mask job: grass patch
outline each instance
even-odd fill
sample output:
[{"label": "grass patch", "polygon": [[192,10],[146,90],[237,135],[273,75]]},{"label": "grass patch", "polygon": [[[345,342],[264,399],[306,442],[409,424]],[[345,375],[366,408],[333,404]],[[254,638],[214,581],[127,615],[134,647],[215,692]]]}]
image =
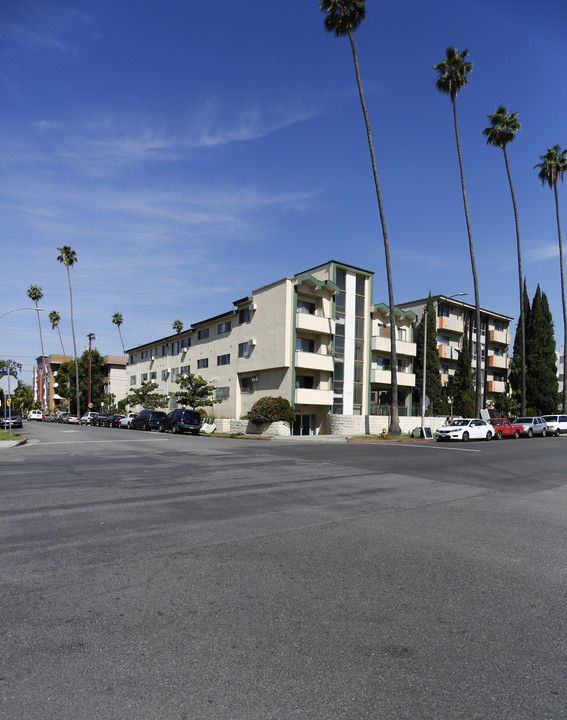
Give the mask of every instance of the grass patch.
[{"label": "grass patch", "polygon": [[347,443],[356,442],[378,442],[383,441],[396,442],[400,442],[413,439],[411,434],[407,434],[398,436],[395,436],[387,434],[383,435],[381,434],[379,435],[369,435],[355,436],[347,438]]},{"label": "grass patch", "polygon": [[0,429],[0,441],[20,440],[22,439],[21,435],[16,435],[13,431],[11,435],[10,435],[9,431],[2,429]]}]

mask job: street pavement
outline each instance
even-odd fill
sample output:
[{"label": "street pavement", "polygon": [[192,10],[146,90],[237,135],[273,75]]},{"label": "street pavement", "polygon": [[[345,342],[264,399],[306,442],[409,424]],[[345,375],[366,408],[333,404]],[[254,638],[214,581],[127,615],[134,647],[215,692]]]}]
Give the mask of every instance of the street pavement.
[{"label": "street pavement", "polygon": [[360,444],[239,440],[27,423],[27,444],[0,453],[0,600],[2,637],[0,657],[0,718],[51,720],[99,719],[283,720],[489,718],[554,720],[567,717],[565,615],[567,580],[567,438],[541,438],[449,445],[433,443]]}]

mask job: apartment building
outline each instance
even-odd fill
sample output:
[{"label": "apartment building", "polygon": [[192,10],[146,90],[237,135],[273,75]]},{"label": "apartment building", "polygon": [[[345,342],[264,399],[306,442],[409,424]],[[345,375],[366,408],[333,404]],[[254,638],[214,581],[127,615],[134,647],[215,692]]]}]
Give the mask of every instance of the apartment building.
[{"label": "apartment building", "polygon": [[193,324],[190,329],[149,342],[129,350],[128,382],[133,387],[147,381],[157,382],[160,393],[169,393],[177,388],[176,380],[180,374],[193,373],[201,376],[216,387],[217,397],[223,402],[213,407],[217,416],[238,418],[246,414],[260,397],[268,395],[286,397],[297,412],[293,431],[299,434],[319,433],[328,413],[362,415],[369,413],[371,305],[373,273],[334,261],[329,262],[254,290],[251,295],[234,301],[231,309],[224,313]]},{"label": "apartment building", "polygon": [[559,393],[561,396],[563,392],[564,374],[564,358],[565,348],[564,346],[560,346],[559,350],[556,350],[556,357],[557,373],[558,381]]},{"label": "apartment building", "polygon": [[[474,375],[479,368],[482,375],[482,405],[486,406],[500,394],[507,391],[507,379],[510,362],[509,351],[511,340],[509,328],[513,318],[481,307],[481,357],[478,363],[476,355],[476,313],[474,305],[445,295],[437,295],[432,297],[436,308],[437,338],[442,384],[446,386],[450,376],[455,373],[459,352],[463,345],[465,321],[471,331],[470,348]],[[420,322],[427,303],[427,297],[419,300],[401,303],[399,308],[412,311]]]}]

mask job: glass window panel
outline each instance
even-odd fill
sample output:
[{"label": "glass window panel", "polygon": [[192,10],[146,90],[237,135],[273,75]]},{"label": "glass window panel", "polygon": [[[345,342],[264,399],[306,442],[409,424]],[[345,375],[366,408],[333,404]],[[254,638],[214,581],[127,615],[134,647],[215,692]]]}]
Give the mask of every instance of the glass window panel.
[{"label": "glass window panel", "polygon": [[364,295],[365,293],[365,280],[364,276],[358,275],[356,277],[356,294],[359,295]]},{"label": "glass window panel", "polygon": [[357,338],[363,339],[364,337],[364,328],[365,322],[363,318],[356,318],[355,325],[355,334]]},{"label": "glass window panel", "polygon": [[353,401],[355,405],[361,405],[362,403],[362,399],[363,385],[361,384],[355,384],[354,387],[354,396]]},{"label": "glass window panel", "polygon": [[346,273],[345,269],[337,268],[336,273],[336,283],[340,290],[345,290],[346,284]]},{"label": "glass window panel", "polygon": [[346,308],[346,296],[345,292],[341,291],[336,297],[336,304],[335,306],[336,312],[344,313]]},{"label": "glass window panel", "polygon": [[364,297],[359,296],[357,295],[355,299],[355,314],[360,317],[364,317],[364,311],[365,301]]},{"label": "glass window panel", "polygon": [[355,362],[354,369],[354,381],[357,382],[362,382],[363,380],[363,363],[361,362]]}]

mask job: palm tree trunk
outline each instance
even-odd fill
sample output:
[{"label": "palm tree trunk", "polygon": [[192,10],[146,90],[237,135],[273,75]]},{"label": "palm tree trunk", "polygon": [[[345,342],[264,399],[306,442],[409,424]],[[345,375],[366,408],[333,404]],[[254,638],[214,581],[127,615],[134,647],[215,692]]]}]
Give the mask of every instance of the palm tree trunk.
[{"label": "palm tree trunk", "polygon": [[73,341],[74,355],[75,372],[76,388],[76,410],[79,420],[81,416],[80,407],[80,392],[79,379],[78,362],[76,346],[76,340],[74,326],[72,291],[69,266],[66,265],[68,276],[68,280],[70,296],[70,316]]},{"label": "palm tree trunk", "polygon": [[453,95],[451,96],[453,107],[454,123],[461,179],[462,192],[463,198],[466,221],[473,278],[475,300],[476,336],[476,390],[475,409],[477,418],[480,414],[481,404],[482,370],[481,343],[481,331],[480,308],[479,293],[473,242],[468,207],[462,158],[458,128],[456,99]]},{"label": "palm tree trunk", "polygon": [[402,434],[399,422],[398,395],[397,366],[396,330],[394,298],[388,238],[376,163],[370,124],[362,86],[354,37],[349,29],[348,34],[352,50],[357,82],[366,128],[374,178],[384,244],[390,313],[391,335],[390,339],[391,343],[391,413],[389,434],[396,436]]},{"label": "palm tree trunk", "polygon": [[565,413],[567,408],[567,317],[565,293],[562,241],[559,209],[557,187],[557,181],[554,182],[554,190],[556,209],[556,213],[558,232],[561,284],[563,316],[564,332],[564,350],[563,373],[562,413]]},{"label": "palm tree trunk", "polygon": [[123,354],[125,354],[125,350],[123,340],[122,338],[120,326],[118,326],[118,329],[121,342],[123,350]]},{"label": "palm tree trunk", "polygon": [[62,350],[63,356],[66,357],[66,353],[65,352],[61,334],[60,329],[58,324],[57,327],[61,346]]},{"label": "palm tree trunk", "polygon": [[515,196],[506,148],[504,145],[503,150],[506,168],[511,194],[513,206],[515,222],[517,243],[518,270],[519,280],[520,312],[521,348],[521,415],[525,417],[526,411],[526,373],[525,350],[525,310],[523,306],[523,278],[521,254],[520,233],[518,216]]},{"label": "palm tree trunk", "polygon": [[42,356],[41,363],[42,391],[42,407],[46,410],[47,389],[45,369],[45,357],[40,318],[37,299],[35,302],[38,322],[40,341],[41,352]]}]

